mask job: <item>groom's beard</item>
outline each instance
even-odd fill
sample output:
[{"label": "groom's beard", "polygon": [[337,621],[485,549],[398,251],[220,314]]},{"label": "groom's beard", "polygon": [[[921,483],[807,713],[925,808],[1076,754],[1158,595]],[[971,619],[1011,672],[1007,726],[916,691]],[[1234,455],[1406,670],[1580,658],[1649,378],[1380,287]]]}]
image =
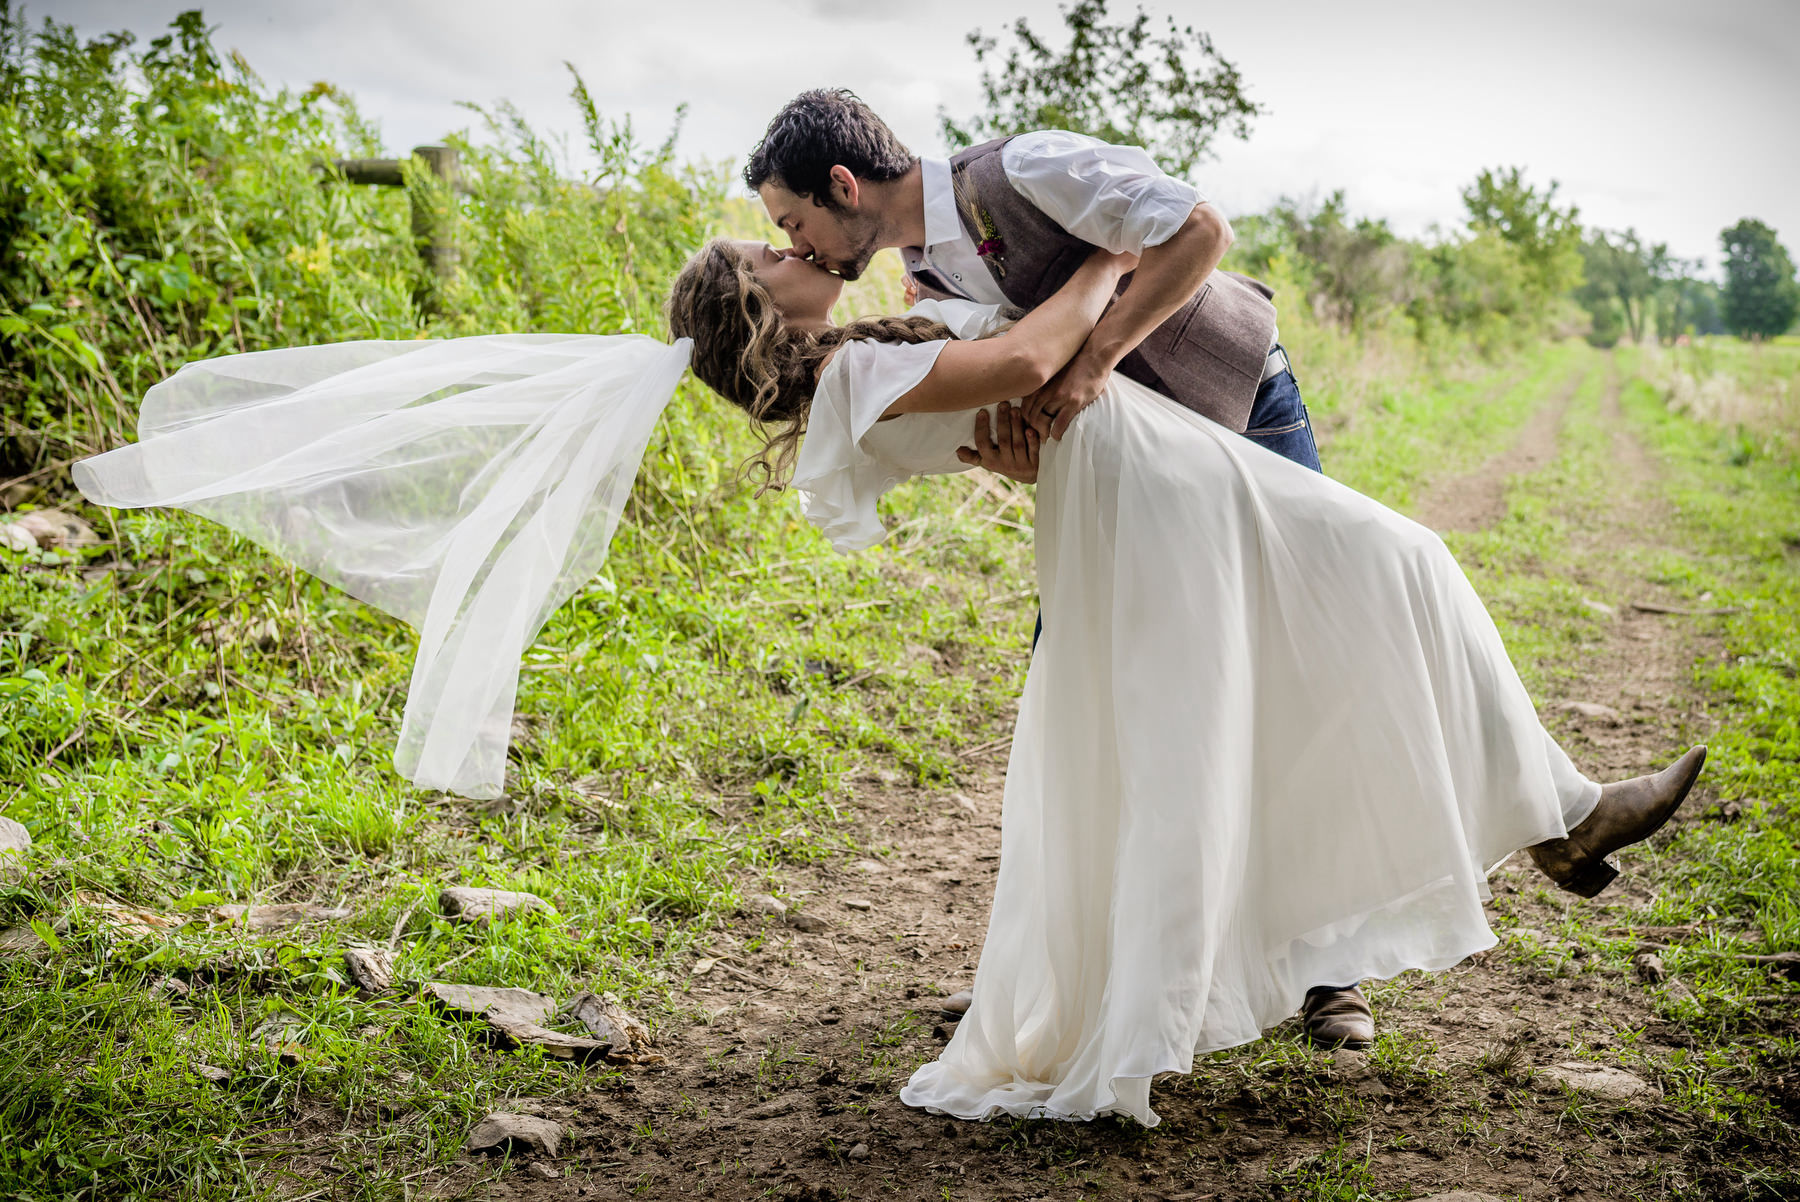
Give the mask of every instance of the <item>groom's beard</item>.
[{"label": "groom's beard", "polygon": [[875,254],[881,249],[881,233],[875,220],[861,215],[846,216],[842,228],[851,247],[849,260],[843,261],[832,261],[824,264],[846,281],[855,281],[864,273]]}]

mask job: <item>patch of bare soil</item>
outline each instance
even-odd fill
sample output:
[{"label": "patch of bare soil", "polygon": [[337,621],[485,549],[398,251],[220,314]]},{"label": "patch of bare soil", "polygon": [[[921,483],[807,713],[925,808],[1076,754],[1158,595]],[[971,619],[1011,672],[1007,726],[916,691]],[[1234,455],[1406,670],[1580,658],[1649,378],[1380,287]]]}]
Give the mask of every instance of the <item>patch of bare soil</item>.
[{"label": "patch of bare soil", "polygon": [[1474,472],[1447,480],[1432,489],[1413,514],[1414,519],[1438,532],[1481,530],[1497,522],[1506,513],[1506,491],[1510,478],[1540,469],[1556,457],[1559,432],[1581,378],[1579,374],[1571,378],[1553,400],[1538,410],[1526,424],[1513,446],[1491,457]]},{"label": "patch of bare soil", "polygon": [[[1653,1097],[1574,1108],[1548,1070],[1572,1058],[1571,1039],[1603,1055],[1628,1043],[1656,1057],[1682,1042],[1679,1031],[1657,1020],[1643,986],[1628,976],[1558,975],[1515,961],[1505,945],[1439,975],[1410,974],[1377,990],[1378,1020],[1395,1050],[1378,1058],[1303,1050],[1291,1021],[1259,1045],[1269,1052],[1202,1061],[1193,1075],[1160,1078],[1151,1097],[1165,1123],[1152,1132],[1112,1119],[1086,1124],[948,1121],[902,1106],[896,1091],[917,1064],[936,1055],[951,1032],[935,1003],[971,982],[997,871],[1002,778],[997,753],[976,762],[960,796],[873,783],[857,797],[856,835],[880,857],[795,868],[744,886],[803,898],[808,933],[780,914],[745,915],[719,934],[676,996],[677,1014],[661,1023],[662,1066],[635,1071],[622,1086],[519,1106],[562,1121],[569,1131],[551,1181],[522,1166],[487,1185],[488,1197],[553,1198],[1249,1199],[1294,1196],[1308,1181],[1366,1173],[1371,1189],[1424,1195],[1458,1189],[1529,1199],[1607,1199],[1680,1185],[1705,1193],[1721,1149],[1697,1138],[1688,1114]],[[1692,619],[1619,610],[1586,659],[1583,696],[1548,699],[1545,715],[1589,773],[1607,778],[1646,771],[1704,725],[1686,675],[1707,640]],[[1512,450],[1433,497],[1433,520],[1447,524],[1493,520],[1503,511],[1505,479],[1552,458],[1568,395],[1548,403]],[[1653,536],[1659,525],[1653,464],[1619,423],[1612,509],[1583,526],[1596,549]],[[1523,856],[1495,876],[1495,907],[1539,932],[1555,926],[1565,905],[1614,906],[1625,924],[1646,889],[1630,875],[1597,903],[1549,893]],[[1595,593],[1655,600],[1655,586],[1615,556],[1589,556]],[[1562,708],[1571,701],[1609,706],[1615,714]]]}]

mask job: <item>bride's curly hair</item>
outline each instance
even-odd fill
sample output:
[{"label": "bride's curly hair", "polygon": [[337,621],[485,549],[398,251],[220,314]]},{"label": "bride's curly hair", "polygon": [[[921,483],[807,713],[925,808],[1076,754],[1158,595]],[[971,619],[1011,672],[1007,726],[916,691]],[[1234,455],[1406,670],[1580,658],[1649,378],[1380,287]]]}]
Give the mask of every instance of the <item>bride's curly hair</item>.
[{"label": "bride's curly hair", "polygon": [[857,339],[914,344],[953,336],[946,325],[921,317],[896,316],[867,318],[821,331],[793,331],[784,324],[765,286],[756,278],[754,261],[726,239],[714,239],[684,265],[673,286],[666,310],[671,334],[695,340],[691,369],[703,383],[748,414],[765,445],[745,466],[750,475],[760,474],[758,494],[783,487],[791,472],[808,415],[820,364],[835,348]]}]

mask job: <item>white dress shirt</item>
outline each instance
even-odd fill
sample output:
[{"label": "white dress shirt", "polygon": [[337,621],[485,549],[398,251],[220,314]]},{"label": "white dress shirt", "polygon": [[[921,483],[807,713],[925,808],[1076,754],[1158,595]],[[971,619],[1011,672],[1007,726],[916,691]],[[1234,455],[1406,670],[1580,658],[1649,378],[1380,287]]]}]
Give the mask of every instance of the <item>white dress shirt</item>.
[{"label": "white dress shirt", "polygon": [[[1108,144],[1088,136],[1057,129],[1020,134],[1006,143],[1001,152],[1003,168],[1010,183],[1027,200],[1075,237],[1114,252],[1140,253],[1173,237],[1203,198],[1193,186],[1166,174],[1142,148]],[[988,305],[1009,303],[980,257],[959,215],[948,160],[921,159],[926,246],[902,251],[907,270],[930,267],[971,300]]]}]

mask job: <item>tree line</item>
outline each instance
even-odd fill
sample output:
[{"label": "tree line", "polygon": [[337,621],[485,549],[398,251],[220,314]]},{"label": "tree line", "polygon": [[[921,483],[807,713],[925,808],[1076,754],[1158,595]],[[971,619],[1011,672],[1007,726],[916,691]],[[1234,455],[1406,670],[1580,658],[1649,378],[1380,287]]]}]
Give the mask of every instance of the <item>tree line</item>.
[{"label": "tree line", "polygon": [[[1794,263],[1770,226],[1749,217],[1722,231],[1724,285],[1698,277],[1700,262],[1683,260],[1631,228],[1619,231],[1582,226],[1577,205],[1557,199],[1558,185],[1534,186],[1519,167],[1485,170],[1462,191],[1464,223],[1425,240],[1402,239],[1381,218],[1352,218],[1341,189],[1318,203],[1284,199],[1265,214],[1233,220],[1240,233],[1239,263],[1249,270],[1296,276],[1322,317],[1356,329],[1403,316],[1423,338],[1439,330],[1467,333],[1486,346],[1580,328],[1595,345],[1722,333],[1761,339],[1788,332],[1800,310]],[[1050,37],[1019,18],[999,38],[974,31],[966,37],[981,71],[981,112],[962,120],[940,111],[940,129],[953,147],[1032,129],[1061,128],[1146,148],[1172,175],[1189,176],[1221,136],[1244,138],[1263,108],[1248,97],[1242,75],[1214,46],[1208,35],[1167,17],[1157,23],[1142,7],[1123,21],[1109,21],[1106,0],[1079,0],[1062,8],[1063,31]]]},{"label": "tree line", "polygon": [[[374,130],[349,97],[327,83],[297,90],[269,86],[238,56],[220,53],[199,11],[186,13],[143,46],[129,32],[85,40],[50,18],[32,28],[15,0],[0,0],[0,479],[48,473],[79,454],[123,440],[142,392],[189,360],[238,351],[325,341],[535,330],[657,330],[668,279],[713,228],[729,191],[725,169],[678,160],[674,134],[649,146],[597,110],[577,75],[570,89],[593,166],[584,179],[522,115],[503,105],[476,111],[484,137],[449,139],[463,157],[458,194],[409,164],[404,189],[353,186],[331,164],[382,153]],[[1305,292],[1322,318],[1356,330],[1399,321],[1423,340],[1494,350],[1549,334],[1585,333],[1595,341],[1724,331],[1766,337],[1789,328],[1799,301],[1792,262],[1767,225],[1747,220],[1725,232],[1726,283],[1719,289],[1638,233],[1585,229],[1574,206],[1513,168],[1484,172],[1464,190],[1465,224],[1428,241],[1398,237],[1383,219],[1353,216],[1341,191],[1316,204],[1285,200],[1264,214],[1239,217],[1235,264]],[[1245,136],[1261,110],[1205,35],[1146,15],[1109,23],[1104,0],[1081,0],[1063,10],[1069,44],[1055,46],[1020,20],[1007,43],[971,34],[987,99],[977,117],[943,123],[953,144],[1030,127],[1065,127],[1144,146],[1176,172],[1192,171],[1219,136]],[[420,197],[455,214],[459,262],[447,281],[421,271],[409,212]]]}]

